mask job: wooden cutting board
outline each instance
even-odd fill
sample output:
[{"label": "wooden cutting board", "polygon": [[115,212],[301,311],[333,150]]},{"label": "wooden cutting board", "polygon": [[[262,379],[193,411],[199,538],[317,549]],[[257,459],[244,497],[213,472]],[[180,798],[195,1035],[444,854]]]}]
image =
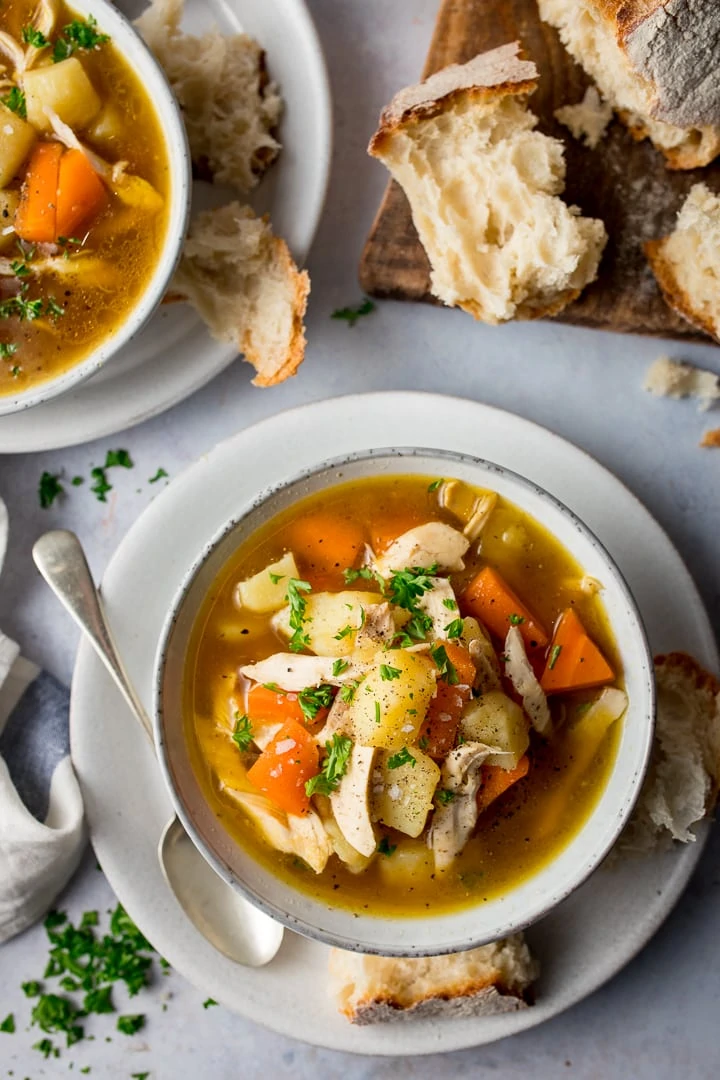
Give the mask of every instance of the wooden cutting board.
[{"label": "wooden cutting board", "polygon": [[[567,181],[564,200],[579,206],[585,215],[602,218],[610,235],[597,281],[557,317],[560,321],[591,327],[707,341],[706,337],[672,312],[664,302],[643,254],[642,241],[671,231],[679,207],[693,183],[703,179],[714,190],[720,190],[720,164],[689,172],[667,171],[663,157],[647,140],[636,144],[618,120],[613,121],[605,137],[593,152],[577,141],[553,118],[556,107],[581,101],[589,79],[567,54],[554,30],[540,20],[535,0],[442,0],[423,78],[453,62],[464,63],[476,54],[518,39],[540,72],[539,86],[529,105],[540,119],[540,131],[562,138],[566,145]],[[408,203],[398,184],[390,182],[360,260],[360,281],[364,291],[376,297],[436,302],[429,292],[429,264],[413,225]]]}]

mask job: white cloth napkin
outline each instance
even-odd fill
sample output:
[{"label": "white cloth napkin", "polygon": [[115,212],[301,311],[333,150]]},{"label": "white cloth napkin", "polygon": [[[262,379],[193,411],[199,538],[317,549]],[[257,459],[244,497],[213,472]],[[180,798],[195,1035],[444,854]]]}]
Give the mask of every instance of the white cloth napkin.
[{"label": "white cloth napkin", "polygon": [[[69,756],[68,691],[55,679],[21,656],[19,647],[0,631],[0,943],[28,927],[47,911],[78,865],[85,843],[82,798]],[[7,546],[8,518],[4,503],[0,499],[0,570]]]}]

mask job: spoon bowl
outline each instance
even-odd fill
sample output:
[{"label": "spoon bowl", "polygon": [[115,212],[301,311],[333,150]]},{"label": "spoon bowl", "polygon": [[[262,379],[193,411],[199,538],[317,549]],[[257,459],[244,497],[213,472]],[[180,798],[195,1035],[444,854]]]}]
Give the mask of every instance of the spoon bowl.
[{"label": "spoon bowl", "polygon": [[[173,816],[164,829],[158,847],[158,857],[164,877],[180,906],[199,932],[219,951],[236,963],[259,968],[273,959],[283,939],[283,927],[246,900],[219,877],[197,849],[177,817]],[[98,591],[94,584],[82,546],[74,533],[64,530],[56,530],[43,535],[33,546],[33,558],[41,575],[81,629],[118,686],[132,713],[154,746],[151,722],[125,670],[111,635]]]}]

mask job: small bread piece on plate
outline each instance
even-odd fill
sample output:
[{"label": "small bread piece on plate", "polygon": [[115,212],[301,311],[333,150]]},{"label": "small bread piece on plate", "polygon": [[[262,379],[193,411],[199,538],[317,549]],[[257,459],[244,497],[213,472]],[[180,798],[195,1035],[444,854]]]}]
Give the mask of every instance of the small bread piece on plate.
[{"label": "small bread piece on plate", "polygon": [[666,356],[660,356],[651,364],[646,373],[644,384],[644,388],[654,395],[679,399],[690,397],[697,399],[699,411],[708,411],[720,397],[720,376],[689,363],[672,359]]},{"label": "small bread piece on plate", "polygon": [[430,957],[394,958],[356,953],[332,949],[329,964],[331,987],[337,999],[340,1011],[353,1023],[361,1025],[398,1020],[491,1015],[526,1008],[529,1003],[528,990],[538,974],[538,968],[521,934],[462,953]]},{"label": "small bread piece on plate", "polygon": [[554,115],[557,120],[569,129],[574,138],[582,141],[591,149],[595,149],[604,137],[608,126],[612,119],[613,111],[612,106],[601,99],[596,87],[590,86],[586,89],[583,99],[576,104],[563,106],[555,110]]},{"label": "small bread piece on plate", "polygon": [[666,237],[646,242],[643,248],[667,303],[688,321],[716,339],[720,341],[720,196],[712,193],[705,184],[699,183],[692,187],[678,215],[675,229]]},{"label": "small bread piece on plate", "polygon": [[715,805],[720,784],[720,682],[685,653],[672,653],[655,659],[657,694],[657,722],[650,767],[637,805],[629,822],[614,849],[614,853],[639,853],[669,848],[673,841],[691,842],[696,839],[692,827],[710,813]]},{"label": "small bread piece on plate", "polygon": [[515,318],[535,318],[559,313],[594,278],[607,237],[602,221],[582,217],[558,197],[564,188],[565,168],[563,142],[534,131],[538,120],[526,107],[527,97],[538,85],[535,63],[520,58],[517,41],[475,57],[464,65],[450,65],[420,84],[400,91],[381,115],[379,127],[370,143],[369,153],[382,161],[408,196],[417,232],[431,263],[431,289],[446,305],[462,307],[480,321],[496,324]]},{"label": "small bread piece on plate", "polygon": [[265,67],[265,55],[260,45],[246,34],[225,35],[213,30],[197,37],[180,30],[184,0],[153,0],[146,11],[136,20],[135,25],[163,68],[182,109],[193,165],[200,178],[209,178],[229,185],[243,194],[252,189],[277,155],[280,147],[275,134],[282,110],[282,100],[275,84],[269,80]]},{"label": "small bread piece on plate", "polygon": [[637,140],[649,138],[664,155],[670,169],[689,169],[706,165],[720,153],[720,5],[716,0],[537,0],[541,18],[556,28],[570,55],[582,65]]},{"label": "small bread piece on plate", "polygon": [[200,213],[192,220],[180,263],[170,287],[167,301],[186,300],[193,304],[215,338],[223,342],[233,342],[258,372],[253,384],[260,386],[274,385],[293,375],[304,358],[306,341],[303,322],[310,286],[308,272],[298,270],[284,240],[274,235],[267,220],[257,217],[251,209],[234,201],[226,206]]}]

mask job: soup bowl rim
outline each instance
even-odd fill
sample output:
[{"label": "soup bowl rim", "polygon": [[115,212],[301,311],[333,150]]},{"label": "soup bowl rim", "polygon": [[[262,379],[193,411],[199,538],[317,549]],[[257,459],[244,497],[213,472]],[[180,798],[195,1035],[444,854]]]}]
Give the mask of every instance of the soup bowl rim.
[{"label": "soup bowl rim", "polygon": [[13,394],[0,395],[0,416],[20,412],[60,397],[97,373],[139,333],[158,309],[180,259],[189,220],[192,184],[190,151],[180,107],[162,67],[129,18],[108,0],[68,0],[68,6],[79,15],[96,17],[99,30],[109,32],[112,42],[143,87],[153,105],[158,126],[162,134],[167,157],[169,184],[167,223],[161,250],[144,288],[117,327],[82,359],[57,375]]},{"label": "soup bowl rim", "polygon": [[[463,951],[515,934],[541,919],[583,884],[610,852],[632,813],[648,767],[653,740],[656,699],[653,660],[642,617],[622,571],[594,532],[566,505],[540,485],[509,468],[474,455],[418,446],[405,446],[356,451],[325,460],[261,490],[215,532],[183,576],[163,624],[154,664],[152,721],[157,754],[163,778],[176,812],[196,847],[221,878],[262,911],[294,931],[328,945],[352,951],[392,956],[439,955]],[[350,909],[317,901],[318,906],[347,918],[344,932],[328,930],[259,894],[226,864],[196,826],[192,811],[185,804],[176,787],[166,739],[165,683],[170,669],[169,653],[174,632],[198,576],[218,549],[249,518],[284,493],[329,472],[352,465],[366,465],[368,470],[361,479],[371,479],[379,474],[372,467],[385,459],[398,462],[414,458],[429,458],[444,466],[456,463],[493,475],[546,503],[596,551],[619,594],[632,623],[639,688],[644,700],[631,698],[622,722],[625,727],[633,707],[638,713],[639,743],[636,749],[629,789],[621,793],[602,843],[596,843],[591,856],[580,860],[571,880],[560,888],[545,888],[549,895],[525,916],[518,915],[492,926],[486,925],[454,941],[434,942],[432,930],[442,915],[383,916],[355,915]],[[612,781],[612,771],[594,808],[563,848],[523,880],[524,885],[550,874],[564,851],[587,832]],[[373,939],[372,927],[402,924],[418,927],[417,939],[396,944],[386,938],[379,942]],[[287,897],[305,893],[269,871]],[[481,902],[444,915],[482,913],[485,908]],[[275,508],[253,527],[244,542],[281,511]],[[511,502],[534,518],[519,498],[509,496]],[[551,533],[567,551],[568,541]],[[215,579],[227,562],[228,555],[215,571]],[[432,475],[432,470],[398,475]],[[196,619],[203,601],[201,597],[192,617]],[[622,750],[620,745],[613,766],[615,770]],[[332,486],[339,486],[348,481],[340,477]],[[187,756],[187,742],[183,732],[181,740]],[[221,832],[232,840],[231,834],[220,825]],[[183,716],[174,719],[184,729]],[[258,865],[250,851],[247,860]],[[289,505],[305,497],[301,493]],[[512,886],[509,896],[520,886]]]}]

